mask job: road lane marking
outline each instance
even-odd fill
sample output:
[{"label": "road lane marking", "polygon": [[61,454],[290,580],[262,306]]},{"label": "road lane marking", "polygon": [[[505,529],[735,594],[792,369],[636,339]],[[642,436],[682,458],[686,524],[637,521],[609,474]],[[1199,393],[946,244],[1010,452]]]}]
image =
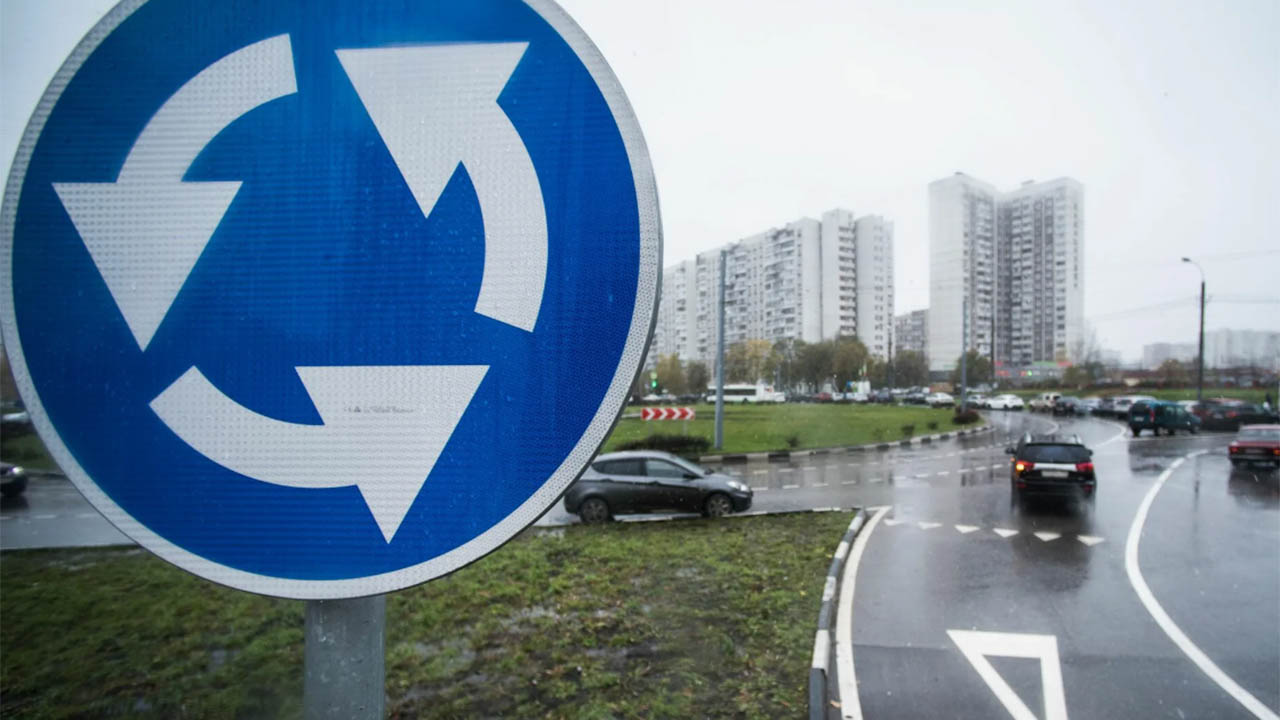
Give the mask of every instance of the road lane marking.
[{"label": "road lane marking", "polygon": [[883,482],[883,479],[878,477],[873,477],[868,480],[869,483],[879,483]]},{"label": "road lane marking", "polygon": [[1006,539],[1013,536],[1018,534],[1019,531],[1010,529],[1002,528],[993,528],[993,531],[1001,537]]},{"label": "road lane marking", "polygon": [[852,480],[848,480],[842,481],[841,485],[852,485],[857,483],[857,482],[856,478]]},{"label": "road lane marking", "polygon": [[928,530],[940,527],[941,523],[931,522],[927,522],[921,521],[916,524],[923,530]]},{"label": "road lane marking", "polygon": [[1004,466],[1003,465],[1003,464],[998,463],[990,466],[991,469],[998,469]]},{"label": "road lane marking", "polygon": [[915,478],[921,479],[930,477],[930,473],[923,473],[915,475]]},{"label": "road lane marking", "polygon": [[781,473],[789,473],[794,471],[794,468],[785,467],[779,469],[780,474]]},{"label": "road lane marking", "polygon": [[804,472],[817,472],[818,468],[810,466],[804,468]]},{"label": "road lane marking", "polygon": [[872,517],[855,539],[850,558],[846,561],[837,609],[836,648],[837,677],[842,714],[846,720],[862,720],[863,716],[858,694],[853,653],[852,630],[852,616],[855,586],[859,564],[869,538],[876,525],[891,508],[882,506]]},{"label": "road lane marking", "polygon": [[768,474],[768,470],[756,470],[751,473],[754,475],[763,475]]},{"label": "road lane marking", "polygon": [[55,514],[41,514],[37,515],[31,515],[32,519],[37,520],[45,520],[56,519],[58,516]]},{"label": "road lane marking", "polygon": [[1094,536],[1082,535],[1078,535],[1077,540],[1086,545],[1091,547],[1104,541],[1104,538]]},{"label": "road lane marking", "polygon": [[823,483],[816,483],[812,486],[816,488],[819,487],[826,487],[830,484],[825,482]]},{"label": "road lane marking", "polygon": [[960,525],[958,524],[954,526],[956,530],[963,534],[967,534],[978,530],[980,528],[976,526],[966,525]]},{"label": "road lane marking", "polygon": [[938,476],[944,476],[948,475],[950,471],[941,471],[935,474]]},{"label": "road lane marking", "polygon": [[797,489],[801,486],[798,484],[786,484],[788,485],[783,485],[783,489]]},{"label": "road lane marking", "polygon": [[1036,659],[1040,661],[1045,720],[1067,720],[1065,694],[1056,636],[1014,633],[955,630],[948,629],[947,633],[965,657],[1015,720],[1037,720],[1037,716],[994,669],[987,656]]},{"label": "road lane marking", "polygon": [[1062,534],[1053,532],[1042,531],[1033,533],[1035,537],[1044,542],[1048,542],[1059,538]]},{"label": "road lane marking", "polygon": [[[858,464],[854,463],[847,463],[847,467],[852,468],[858,468],[859,466]],[[870,464],[879,464],[877,463],[867,463]]]},{"label": "road lane marking", "polygon": [[1173,472],[1187,460],[1206,453],[1207,449],[1186,454],[1172,463],[1156,480],[1144,498],[1135,516],[1127,538],[1125,550],[1125,569],[1131,584],[1139,599],[1155,621],[1177,647],[1211,679],[1256,717],[1262,720],[1280,720],[1279,716],[1228,676],[1197,646],[1184,633],[1165,611],[1151,591],[1142,574],[1138,561],[1140,540],[1147,516],[1156,496]]},{"label": "road lane marking", "polygon": [[969,470],[971,469],[961,469],[957,472],[960,474],[965,474],[971,471]]},{"label": "road lane marking", "polygon": [[884,521],[886,526],[895,526],[904,522],[904,520],[895,518],[889,518]]},{"label": "road lane marking", "polygon": [[758,487],[752,487],[751,489],[755,492],[764,492],[770,490],[770,488],[766,486],[762,486]]}]

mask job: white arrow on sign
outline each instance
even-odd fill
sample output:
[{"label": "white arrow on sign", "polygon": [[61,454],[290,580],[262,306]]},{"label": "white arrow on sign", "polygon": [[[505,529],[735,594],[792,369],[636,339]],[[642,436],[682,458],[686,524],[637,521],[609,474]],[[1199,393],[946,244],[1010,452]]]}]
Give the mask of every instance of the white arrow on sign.
[{"label": "white arrow on sign", "polygon": [[1039,659],[1044,701],[1044,720],[1067,720],[1065,693],[1057,645],[1055,636],[1049,635],[953,630],[946,632],[1015,720],[1036,720],[1036,716],[988,661],[987,656]]},{"label": "white arrow on sign", "polygon": [[197,368],[192,368],[151,402],[151,407],[169,428],[201,454],[237,473],[262,481],[299,488],[330,488],[356,485],[387,542],[391,541],[488,370],[488,366],[354,366],[350,367],[300,367],[296,369],[324,425],[307,425],[274,420],[240,406],[212,385]]},{"label": "white arrow on sign", "polygon": [[[394,537],[487,372],[489,366],[439,366],[301,367],[296,369],[324,424],[318,426],[284,422],[255,413],[230,399],[193,367],[151,401],[151,408],[172,431],[195,450],[228,469],[260,481],[300,488],[357,487],[387,543]],[[424,213],[428,214],[460,161],[466,165],[481,203],[485,233],[485,262],[476,311],[531,332],[540,310],[547,263],[547,228],[540,186],[523,142],[496,101],[524,51],[526,43],[339,50],[339,58]],[[137,137],[114,183],[54,183],[55,189],[140,348],[145,351],[241,186],[241,182],[184,182],[183,176],[206,145],[237,118],[267,102],[297,92],[289,36],[283,34],[239,49],[202,70],[164,103]]]},{"label": "white arrow on sign", "polygon": [[241,186],[240,182],[183,182],[184,174],[206,145],[237,118],[265,103],[296,92],[289,35],[280,35],[245,47],[210,65],[181,87],[147,123],[129,153],[114,183],[54,183],[54,187],[140,348],[145,350]]},{"label": "white arrow on sign", "polygon": [[527,48],[528,43],[466,43],[337,50],[337,56],[425,217],[429,215],[460,163],[466,168],[480,203],[485,239],[485,257],[481,284],[474,311],[526,331],[533,331],[540,310],[547,265],[547,227],[541,186],[525,144],[497,100]]}]

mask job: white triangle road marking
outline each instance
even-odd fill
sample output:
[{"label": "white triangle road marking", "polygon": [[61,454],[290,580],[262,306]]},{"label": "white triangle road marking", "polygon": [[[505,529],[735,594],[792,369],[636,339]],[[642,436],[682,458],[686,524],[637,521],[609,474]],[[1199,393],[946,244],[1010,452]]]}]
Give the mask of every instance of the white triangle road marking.
[{"label": "white triangle road marking", "polygon": [[916,524],[923,530],[928,530],[940,527],[941,524],[936,522],[927,522],[921,521]]},{"label": "white triangle road marking", "polygon": [[978,530],[979,528],[977,526],[965,525],[960,525],[958,524],[954,526],[956,530],[963,534],[967,534]]},{"label": "white triangle road marking", "polygon": [[1018,534],[1019,531],[1010,529],[1002,528],[993,528],[994,532],[1003,538],[1008,538]]},{"label": "white triangle road marking", "polygon": [[1034,535],[1043,542],[1048,542],[1061,537],[1060,533],[1042,531],[1040,532],[1035,532]]},{"label": "white triangle road marking", "polygon": [[1091,547],[1104,541],[1104,538],[1094,536],[1082,535],[1078,535],[1077,540],[1086,545]]},{"label": "white triangle road marking", "polygon": [[893,518],[885,518],[883,521],[884,524],[888,526],[894,526],[905,522],[904,520]]}]

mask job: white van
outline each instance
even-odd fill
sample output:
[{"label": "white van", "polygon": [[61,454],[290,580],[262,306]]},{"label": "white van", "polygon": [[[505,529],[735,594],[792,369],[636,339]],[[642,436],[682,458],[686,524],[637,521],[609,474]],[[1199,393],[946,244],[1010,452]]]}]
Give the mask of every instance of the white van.
[{"label": "white van", "polygon": [[[785,393],[774,391],[773,387],[761,384],[754,385],[746,384],[725,384],[724,389],[724,403],[781,403],[785,401]],[[706,402],[714,404],[717,398],[717,391],[715,386],[709,386],[705,398]]]},{"label": "white van", "polygon": [[1052,410],[1057,400],[1063,396],[1059,393],[1042,393],[1030,401],[1029,406],[1030,410],[1035,411],[1048,412]]}]

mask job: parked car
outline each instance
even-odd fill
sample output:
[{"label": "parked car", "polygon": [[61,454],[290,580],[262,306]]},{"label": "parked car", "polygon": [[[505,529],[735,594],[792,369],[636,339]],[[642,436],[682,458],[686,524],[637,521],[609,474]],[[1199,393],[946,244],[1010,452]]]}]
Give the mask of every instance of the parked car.
[{"label": "parked car", "polygon": [[1129,415],[1129,410],[1133,403],[1143,401],[1155,401],[1155,397],[1139,395],[1131,396],[1120,396],[1113,399],[1113,409],[1112,413],[1115,418],[1123,421],[1128,419]]},{"label": "parked car", "polygon": [[1236,439],[1229,445],[1228,452],[1231,464],[1236,467],[1257,463],[1280,468],[1280,424],[1243,425],[1238,432]]},{"label": "parked car", "polygon": [[889,404],[894,403],[894,398],[892,392],[886,389],[882,389],[872,392],[870,398],[870,402],[876,403]]},{"label": "parked car", "polygon": [[1248,404],[1241,402],[1211,404],[1203,417],[1203,425],[1206,430],[1229,431],[1236,431],[1245,425],[1280,423],[1280,415],[1274,411],[1268,412],[1262,406]]},{"label": "parked car", "polygon": [[585,523],[605,522],[618,514],[655,512],[660,511],[699,512],[712,518],[746,510],[752,505],[753,493],[749,487],[731,476],[716,472],[669,453],[645,450],[609,453],[598,456],[579,479],[565,492],[564,501],[567,512],[578,514]]},{"label": "parked car", "polygon": [[1023,410],[1025,406],[1022,400],[1018,396],[1010,394],[1003,394],[988,398],[986,407],[993,410]]},{"label": "parked car", "polygon": [[921,391],[912,391],[903,396],[902,402],[906,404],[918,404],[920,405],[927,404],[927,395]]},{"label": "parked car", "polygon": [[1099,398],[1097,406],[1092,409],[1094,415],[1102,417],[1114,417],[1114,398],[1110,397]]},{"label": "parked car", "polygon": [[1128,423],[1134,437],[1140,436],[1142,430],[1149,429],[1156,437],[1163,431],[1173,436],[1180,429],[1192,434],[1199,432],[1200,420],[1180,405],[1174,402],[1140,400],[1130,405]]},{"label": "parked car", "polygon": [[926,404],[935,408],[953,406],[955,405],[955,400],[953,396],[947,393],[940,392],[936,392],[928,395],[925,400]]},{"label": "parked car", "polygon": [[1097,482],[1091,450],[1086,447],[1077,435],[1033,435],[1028,433],[1022,437],[1016,446],[1006,448],[1006,452],[1011,455],[1011,493],[1015,502],[1020,502],[1029,494],[1053,494],[1094,498]]},{"label": "parked car", "polygon": [[0,495],[7,497],[14,497],[23,493],[27,487],[28,479],[24,467],[5,462],[0,462]]},{"label": "parked car", "polygon": [[1031,400],[1028,406],[1031,411],[1046,412],[1050,412],[1056,402],[1061,396],[1059,393],[1042,393]]},{"label": "parked car", "polygon": [[1068,396],[1064,396],[1057,399],[1052,408],[1052,414],[1056,416],[1077,416],[1089,414],[1079,398]]},{"label": "parked car", "polygon": [[1094,414],[1096,409],[1101,405],[1102,398],[1095,396],[1090,396],[1081,399],[1081,403],[1085,410],[1085,414]]}]

